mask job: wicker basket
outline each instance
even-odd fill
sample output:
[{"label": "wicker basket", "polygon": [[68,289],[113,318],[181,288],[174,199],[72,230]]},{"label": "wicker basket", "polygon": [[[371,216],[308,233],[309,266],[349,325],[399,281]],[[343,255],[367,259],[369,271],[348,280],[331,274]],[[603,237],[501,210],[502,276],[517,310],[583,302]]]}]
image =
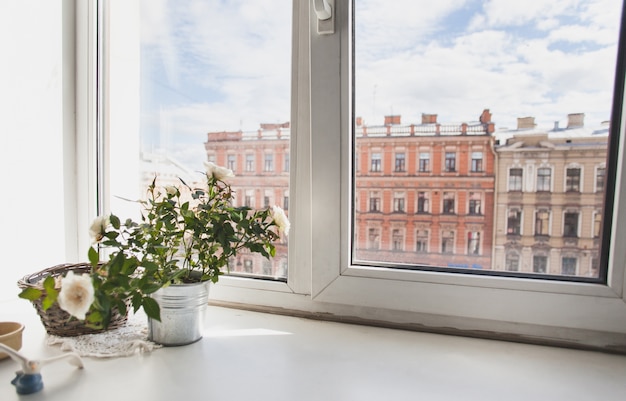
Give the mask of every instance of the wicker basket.
[{"label": "wicker basket", "polygon": [[[69,337],[87,334],[94,334],[118,328],[124,325],[127,320],[127,314],[121,315],[116,307],[111,310],[111,320],[109,326],[105,329],[96,329],[88,327],[82,321],[75,318],[65,311],[60,308],[57,303],[44,311],[41,299],[37,299],[33,304],[38,313],[47,333],[58,336]],[[31,274],[24,277],[18,281],[18,285],[21,289],[32,288],[43,290],[43,281],[49,276],[55,277],[65,275],[69,270],[79,274],[91,272],[91,266],[88,262],[79,264],[63,264],[48,268],[36,273]]]}]

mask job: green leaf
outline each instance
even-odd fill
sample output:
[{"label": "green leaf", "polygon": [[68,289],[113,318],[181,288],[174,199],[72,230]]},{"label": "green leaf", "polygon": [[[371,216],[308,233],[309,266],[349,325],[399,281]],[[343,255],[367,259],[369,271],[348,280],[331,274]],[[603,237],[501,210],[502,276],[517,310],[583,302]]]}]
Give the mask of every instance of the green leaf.
[{"label": "green leaf", "polygon": [[34,301],[38,299],[43,295],[43,291],[33,288],[25,288],[19,295],[18,293],[18,297],[29,300],[30,301]]},{"label": "green leaf", "polygon": [[98,265],[99,259],[99,255],[95,248],[91,246],[88,252],[88,258],[92,266],[96,267]]},{"label": "green leaf", "polygon": [[161,321],[160,312],[160,307],[158,303],[152,298],[148,297],[144,297],[146,298],[143,298],[143,308],[147,316],[151,318],[156,320]]}]

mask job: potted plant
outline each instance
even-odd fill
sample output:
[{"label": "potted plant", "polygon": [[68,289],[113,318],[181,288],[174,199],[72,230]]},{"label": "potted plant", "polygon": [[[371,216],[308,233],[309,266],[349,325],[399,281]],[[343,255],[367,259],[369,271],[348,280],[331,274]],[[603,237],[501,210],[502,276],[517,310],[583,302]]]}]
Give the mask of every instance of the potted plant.
[{"label": "potted plant", "polygon": [[[233,192],[227,180],[234,176],[231,170],[206,162],[205,183],[201,186],[190,186],[181,179],[179,186],[158,186],[156,177],[148,188],[148,198],[140,201],[142,208],[140,221],[128,219],[123,222],[113,214],[96,218],[90,229],[94,242],[88,254],[92,269],[89,275],[78,276],[69,271],[56,287],[50,279],[43,283],[44,291],[24,290],[20,296],[31,300],[40,299],[47,308],[57,303],[61,309],[94,327],[107,327],[115,309],[125,312],[126,305],[131,305],[135,311],[142,307],[149,318],[149,339],[165,345],[179,345],[193,342],[201,338],[199,318],[208,301],[208,284],[217,282],[228,266],[228,262],[243,250],[270,258],[276,254],[275,242],[289,231],[289,222],[283,210],[277,206],[256,210],[243,206],[233,206]],[[106,261],[101,263],[97,247],[107,253]]]}]

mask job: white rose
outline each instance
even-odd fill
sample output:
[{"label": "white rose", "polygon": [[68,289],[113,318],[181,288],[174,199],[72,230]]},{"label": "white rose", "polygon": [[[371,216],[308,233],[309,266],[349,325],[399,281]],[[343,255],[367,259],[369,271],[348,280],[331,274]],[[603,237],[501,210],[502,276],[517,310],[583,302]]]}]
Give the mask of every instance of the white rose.
[{"label": "white rose", "polygon": [[207,174],[211,175],[216,179],[222,181],[226,179],[234,176],[233,171],[224,167],[218,166],[211,162],[204,162]]},{"label": "white rose", "polygon": [[95,242],[100,242],[103,238],[107,228],[110,224],[110,220],[108,215],[104,216],[98,216],[92,223],[89,230],[91,236]]},{"label": "white rose", "polygon": [[271,215],[274,221],[278,228],[280,233],[288,234],[290,227],[290,223],[284,211],[280,206],[274,205],[272,209]]},{"label": "white rose", "polygon": [[61,288],[57,300],[60,308],[79,319],[84,320],[89,309],[94,300],[94,290],[90,275],[76,275],[70,270],[65,277],[61,281]]},{"label": "white rose", "polygon": [[177,187],[172,185],[167,185],[169,186],[165,186],[164,188],[167,194],[173,196],[177,194],[178,193],[178,189]]}]

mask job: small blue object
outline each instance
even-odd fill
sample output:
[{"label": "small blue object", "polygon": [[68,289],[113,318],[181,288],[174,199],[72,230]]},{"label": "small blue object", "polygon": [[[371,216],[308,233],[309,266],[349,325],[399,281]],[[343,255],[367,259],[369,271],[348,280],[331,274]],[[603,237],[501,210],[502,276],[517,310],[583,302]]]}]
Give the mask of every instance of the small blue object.
[{"label": "small blue object", "polygon": [[38,373],[26,374],[20,371],[16,376],[11,382],[16,388],[17,394],[30,394],[35,393],[43,389],[43,385],[42,376]]}]

